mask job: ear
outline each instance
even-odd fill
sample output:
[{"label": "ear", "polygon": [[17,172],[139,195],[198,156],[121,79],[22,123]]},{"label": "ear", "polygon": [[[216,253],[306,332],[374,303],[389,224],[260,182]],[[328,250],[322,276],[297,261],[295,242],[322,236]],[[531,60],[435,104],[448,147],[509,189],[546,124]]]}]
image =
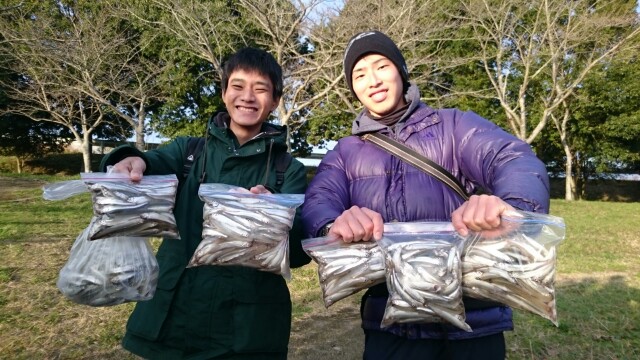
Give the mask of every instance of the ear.
[{"label": "ear", "polygon": [[271,110],[272,112],[276,110],[278,106],[280,101],[280,97],[278,97],[274,99],[274,103]]}]

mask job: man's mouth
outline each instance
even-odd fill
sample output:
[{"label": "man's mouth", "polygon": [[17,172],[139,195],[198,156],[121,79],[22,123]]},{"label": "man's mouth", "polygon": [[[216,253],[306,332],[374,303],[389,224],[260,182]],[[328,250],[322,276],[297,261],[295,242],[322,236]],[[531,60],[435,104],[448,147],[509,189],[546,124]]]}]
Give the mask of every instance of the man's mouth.
[{"label": "man's mouth", "polygon": [[386,99],[387,95],[387,91],[385,90],[380,90],[369,95],[369,97],[373,100],[377,102],[383,101]]},{"label": "man's mouth", "polygon": [[257,112],[257,108],[252,107],[236,106],[236,109],[242,112],[252,113]]}]

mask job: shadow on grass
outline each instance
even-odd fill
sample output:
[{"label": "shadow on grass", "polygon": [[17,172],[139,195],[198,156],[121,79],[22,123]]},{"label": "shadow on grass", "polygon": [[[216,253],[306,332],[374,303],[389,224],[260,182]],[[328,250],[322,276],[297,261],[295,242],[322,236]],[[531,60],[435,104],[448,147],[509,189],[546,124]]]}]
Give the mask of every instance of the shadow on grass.
[{"label": "shadow on grass", "polygon": [[0,240],[0,245],[33,244],[56,243],[61,242],[68,243],[68,247],[70,248],[74,241],[74,237],[70,236],[39,236],[38,238],[28,237],[18,237],[10,239],[4,239]]},{"label": "shadow on grass", "polygon": [[2,224],[7,225],[21,226],[36,225],[57,224],[62,224],[67,222],[62,220],[58,220],[42,221],[44,220],[33,218],[35,219],[26,219],[18,221],[3,221]]}]

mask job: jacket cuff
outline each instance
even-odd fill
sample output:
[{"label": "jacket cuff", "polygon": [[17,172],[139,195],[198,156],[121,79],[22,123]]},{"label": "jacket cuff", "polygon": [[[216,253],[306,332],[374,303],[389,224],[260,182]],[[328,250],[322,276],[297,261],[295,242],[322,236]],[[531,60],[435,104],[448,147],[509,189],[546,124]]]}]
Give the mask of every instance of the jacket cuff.
[{"label": "jacket cuff", "polygon": [[105,172],[108,166],[113,165],[128,157],[138,157],[142,158],[145,163],[146,167],[145,174],[149,173],[150,167],[146,157],[143,152],[131,145],[123,145],[118,147],[111,151],[108,155],[104,157],[100,165],[100,171]]}]

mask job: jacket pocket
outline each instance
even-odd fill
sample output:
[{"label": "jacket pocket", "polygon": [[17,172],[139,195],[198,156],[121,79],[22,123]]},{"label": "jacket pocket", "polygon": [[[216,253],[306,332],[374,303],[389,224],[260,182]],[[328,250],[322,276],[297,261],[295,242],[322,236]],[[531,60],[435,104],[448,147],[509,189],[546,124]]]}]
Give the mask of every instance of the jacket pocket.
[{"label": "jacket pocket", "polygon": [[142,302],[138,302],[127,323],[127,331],[134,335],[138,336],[151,341],[155,341],[159,338],[161,331],[171,307],[175,292],[175,288],[182,273],[184,266],[178,262],[172,261],[159,257],[158,259],[160,270],[157,287],[156,291],[152,299]]},{"label": "jacket pocket", "polygon": [[173,296],[173,292],[161,289],[157,289],[154,297],[150,300],[143,302],[139,302],[136,306],[127,323],[127,331],[132,334],[154,342],[159,338],[160,332],[167,316]]},{"label": "jacket pocket", "polygon": [[290,295],[285,281],[281,276],[265,272],[248,269],[243,269],[238,272],[237,286],[234,286],[233,331],[234,335],[233,344],[233,350],[238,353],[253,352],[287,352],[291,325],[291,304]]}]

